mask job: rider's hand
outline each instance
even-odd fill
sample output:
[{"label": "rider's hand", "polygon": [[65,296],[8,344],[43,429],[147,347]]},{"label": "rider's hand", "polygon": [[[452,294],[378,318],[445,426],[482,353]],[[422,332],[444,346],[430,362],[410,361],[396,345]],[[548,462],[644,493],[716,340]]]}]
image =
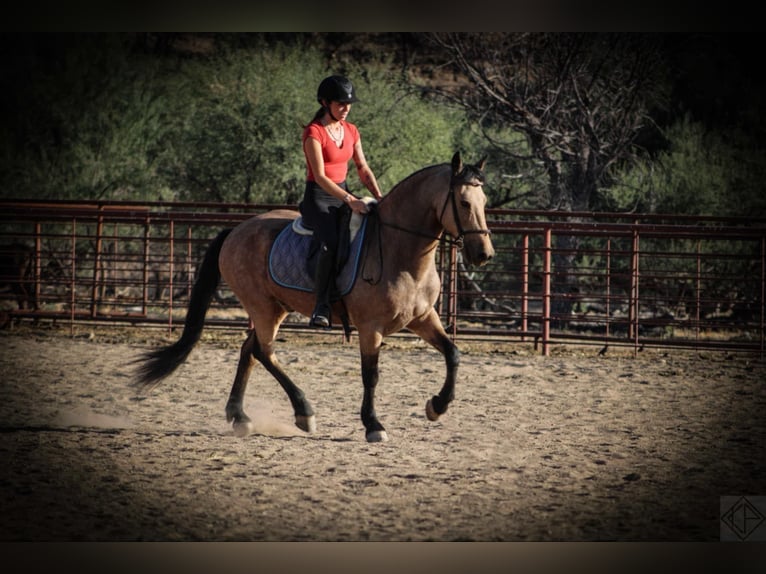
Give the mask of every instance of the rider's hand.
[{"label": "rider's hand", "polygon": [[359,199],[353,199],[349,204],[350,208],[356,213],[365,214],[369,212],[367,204],[363,201]]}]

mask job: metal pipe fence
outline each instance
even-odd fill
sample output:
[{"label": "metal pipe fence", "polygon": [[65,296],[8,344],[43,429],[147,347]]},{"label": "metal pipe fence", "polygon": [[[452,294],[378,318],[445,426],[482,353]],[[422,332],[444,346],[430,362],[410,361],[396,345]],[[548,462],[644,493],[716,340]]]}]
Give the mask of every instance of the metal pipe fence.
[{"label": "metal pipe fence", "polygon": [[[435,254],[443,285],[437,308],[453,339],[476,338],[531,342],[546,356],[555,344],[599,345],[603,351],[609,346],[707,349],[764,353],[764,308],[766,277],[766,218],[728,218],[503,210],[488,210],[488,221],[497,255],[486,267],[467,269],[455,248],[442,244]],[[0,303],[5,321],[52,321],[69,323],[95,322],[175,328],[182,325],[197,265],[216,232],[266,210],[291,206],[195,203],[72,202],[2,201],[0,217]],[[208,324],[217,328],[246,329],[247,317],[224,282],[217,292],[208,315]],[[307,319],[294,314],[285,321],[285,328],[304,328]]]}]

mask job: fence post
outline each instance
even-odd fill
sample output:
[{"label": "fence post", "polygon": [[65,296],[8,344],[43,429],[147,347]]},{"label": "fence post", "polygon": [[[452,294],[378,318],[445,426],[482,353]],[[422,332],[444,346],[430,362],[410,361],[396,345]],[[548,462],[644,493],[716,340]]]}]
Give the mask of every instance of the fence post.
[{"label": "fence post", "polygon": [[529,233],[524,233],[522,240],[522,285],[521,308],[521,323],[522,333],[521,340],[525,342],[528,329],[528,316],[529,294]]},{"label": "fence post", "polygon": [[605,311],[606,309],[605,328],[605,344],[607,344],[609,339],[610,333],[611,303],[611,237],[608,237],[606,243],[606,284],[605,288],[606,292]]},{"label": "fence post", "polygon": [[148,285],[149,263],[149,250],[150,228],[150,217],[148,213],[145,218],[144,237],[144,245],[143,278],[142,301],[142,315],[145,317],[148,311]]},{"label": "fence post", "polygon": [[76,301],[76,217],[72,217],[71,249],[71,265],[70,288],[70,336],[74,336],[74,325]]},{"label": "fence post", "polygon": [[552,256],[551,251],[552,239],[552,231],[550,227],[546,227],[544,233],[544,243],[543,250],[544,254],[543,277],[543,298],[542,321],[542,352],[543,356],[548,356],[550,352],[549,346],[551,315],[551,264]]},{"label": "fence post", "polygon": [[451,244],[449,252],[450,253],[449,262],[449,296],[448,313],[451,339],[454,341],[457,335],[457,254],[457,248],[455,244]]},{"label": "fence post", "polygon": [[192,260],[192,229],[191,225],[188,225],[186,234],[187,242],[186,267],[187,283],[186,295],[187,299],[191,297],[191,293],[193,286],[194,276],[194,272]]},{"label": "fence post", "polygon": [[42,238],[41,237],[41,225],[39,221],[35,221],[34,228],[35,240],[34,291],[34,310],[37,311],[40,309],[41,291],[41,274],[42,270],[41,249]]},{"label": "fence post", "polygon": [[639,236],[638,230],[635,227],[632,234],[632,241],[631,262],[629,308],[629,338],[634,342],[634,351],[638,349],[639,327]]},{"label": "fence post", "polygon": [[120,271],[121,267],[119,263],[120,259],[120,253],[119,249],[121,242],[119,239],[119,233],[116,221],[112,226],[111,242],[111,246],[109,250],[109,266],[106,279],[107,284],[110,280],[113,287],[113,295],[116,299],[118,287],[120,280]]},{"label": "fence post", "polygon": [[702,272],[701,253],[701,241],[698,239],[696,243],[696,272],[695,295],[695,342],[699,345],[701,322],[701,305],[702,283],[701,276]]},{"label": "fence post", "polygon": [[168,320],[168,333],[172,335],[173,319],[173,296],[174,284],[173,280],[174,268],[174,235],[175,231],[174,226],[175,221],[171,219],[169,223],[169,279],[168,283],[169,287],[168,312],[169,317]]},{"label": "fence post", "polygon": [[101,263],[102,237],[104,220],[103,213],[103,206],[99,206],[99,213],[97,218],[96,237],[95,254],[93,267],[90,312],[90,317],[95,319],[97,314],[97,301],[99,298],[99,274]]}]

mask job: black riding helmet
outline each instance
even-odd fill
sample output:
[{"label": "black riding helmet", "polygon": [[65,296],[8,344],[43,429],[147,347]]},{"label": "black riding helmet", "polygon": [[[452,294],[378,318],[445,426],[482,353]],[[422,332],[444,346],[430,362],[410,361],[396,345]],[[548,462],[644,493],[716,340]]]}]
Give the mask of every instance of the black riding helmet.
[{"label": "black riding helmet", "polygon": [[320,84],[317,93],[317,100],[321,105],[323,100],[327,102],[335,101],[343,103],[352,103],[358,101],[356,97],[353,85],[349,79],[343,76],[335,75],[325,78]]}]

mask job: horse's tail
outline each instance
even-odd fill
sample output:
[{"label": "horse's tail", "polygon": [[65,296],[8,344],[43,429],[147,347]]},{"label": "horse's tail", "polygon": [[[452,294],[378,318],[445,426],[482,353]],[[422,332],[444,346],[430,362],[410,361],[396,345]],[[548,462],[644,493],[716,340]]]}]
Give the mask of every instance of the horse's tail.
[{"label": "horse's tail", "polygon": [[146,391],[154,387],[171,374],[184,362],[199,339],[203,330],[205,317],[220,280],[220,274],[218,261],[223,242],[232,230],[226,229],[218,234],[208,247],[201,265],[198,269],[197,278],[193,287],[188,307],[182,334],[178,341],[163,348],[147,352],[138,360],[143,363],[136,369],[137,385]]}]

